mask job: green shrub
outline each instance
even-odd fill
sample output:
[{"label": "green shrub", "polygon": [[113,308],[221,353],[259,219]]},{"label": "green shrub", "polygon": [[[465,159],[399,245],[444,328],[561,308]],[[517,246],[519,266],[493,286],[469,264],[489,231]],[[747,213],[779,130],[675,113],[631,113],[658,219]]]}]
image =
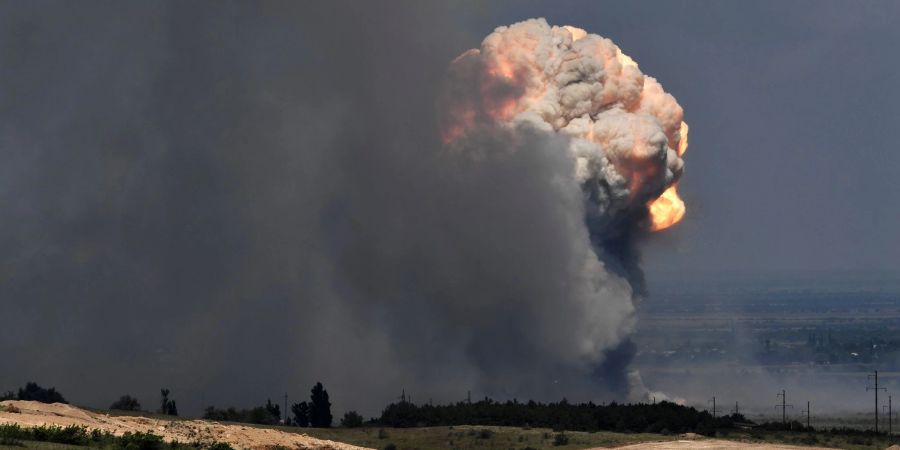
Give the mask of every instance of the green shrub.
[{"label": "green shrub", "polygon": [[143,433],[139,432],[133,433],[127,432],[119,438],[116,447],[125,450],[159,450],[163,447],[163,442],[162,438],[151,433]]},{"label": "green shrub", "polygon": [[390,443],[386,445],[383,450],[397,450],[397,446],[395,445],[396,444]]},{"label": "green shrub", "polygon": [[216,442],[209,446],[207,450],[234,450],[232,446],[231,447],[228,443],[220,442]]},{"label": "green shrub", "polygon": [[73,445],[85,445],[91,440],[85,427],[72,425],[64,428],[57,426],[46,426],[34,427],[24,431],[31,436],[25,438],[37,441],[50,442]]},{"label": "green shrub", "polygon": [[493,435],[493,431],[489,429],[479,429],[477,433],[477,438],[482,439],[490,439]]},{"label": "green shrub", "polygon": [[378,431],[378,436],[377,434],[378,439],[384,439],[388,438],[388,434],[384,428],[380,428]]},{"label": "green shrub", "polygon": [[0,438],[10,439],[13,440],[20,439],[24,439],[28,438],[30,433],[16,424],[0,424]]},{"label": "green shrub", "polygon": [[117,438],[113,434],[108,431],[97,429],[93,429],[90,433],[90,438],[92,442],[99,444],[111,444],[116,442]]},{"label": "green shrub", "polygon": [[553,446],[563,446],[568,444],[569,440],[568,436],[563,433],[559,433],[554,436]]},{"label": "green shrub", "polygon": [[355,411],[347,411],[341,420],[341,426],[348,428],[353,428],[361,426],[363,423],[363,417]]}]

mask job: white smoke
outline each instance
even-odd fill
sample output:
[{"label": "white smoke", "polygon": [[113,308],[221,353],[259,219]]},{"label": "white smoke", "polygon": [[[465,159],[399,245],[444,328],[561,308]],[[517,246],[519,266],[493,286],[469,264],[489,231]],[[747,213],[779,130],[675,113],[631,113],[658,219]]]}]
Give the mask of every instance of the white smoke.
[{"label": "white smoke", "polygon": [[447,115],[443,124],[445,139],[454,147],[458,137],[480,126],[530,124],[535,128],[570,137],[568,151],[576,160],[575,178],[587,192],[596,192],[591,212],[603,216],[643,207],[679,179],[683,170],[683,163],[678,150],[682,137],[683,110],[672,96],[653,78],[642,74],[633,60],[622,52],[612,41],[570,26],[552,27],[543,19],[532,19],[506,27],[499,27],[483,41],[481,48],[467,51],[453,62],[446,102]]}]

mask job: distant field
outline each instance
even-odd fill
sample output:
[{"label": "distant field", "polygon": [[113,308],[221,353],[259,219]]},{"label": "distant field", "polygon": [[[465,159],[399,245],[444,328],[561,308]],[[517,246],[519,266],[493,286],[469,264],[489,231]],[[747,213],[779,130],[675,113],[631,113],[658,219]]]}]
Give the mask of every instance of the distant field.
[{"label": "distant field", "polygon": [[[677,437],[654,434],[627,434],[608,432],[587,433],[583,432],[565,432],[569,444],[563,445],[554,445],[556,433],[549,429],[525,429],[513,427],[460,426],[456,427],[394,428],[338,428],[324,429],[285,427],[274,427],[284,431],[304,433],[317,438],[332,440],[378,449],[382,449],[393,443],[398,450],[465,449],[482,450],[519,450],[527,448],[538,450],[575,450],[596,447],[613,447],[637,443],[673,440]],[[42,442],[24,441],[24,447],[0,445],[1,450],[85,450],[91,447],[85,447]]]},{"label": "distant field", "polygon": [[[537,450],[553,449],[562,450],[572,450],[596,447],[612,447],[644,442],[673,440],[677,437],[646,433],[636,434],[626,434],[610,432],[565,432],[569,444],[554,446],[556,433],[549,429],[526,429],[515,427],[470,426],[450,427],[397,428],[307,429],[301,431],[318,438],[339,441],[372,448],[381,449],[392,443],[400,450],[457,449],[502,450],[531,448]],[[385,438],[379,438],[379,430],[384,430]]]},{"label": "distant field", "polygon": [[[569,431],[565,433],[570,439],[569,444],[564,446],[554,446],[554,432],[549,429],[526,429],[511,427],[458,426],[398,429],[384,428],[387,438],[378,439],[379,428],[336,429],[307,429],[302,431],[314,437],[345,442],[356,445],[379,449],[383,449],[389,444],[395,444],[398,450],[521,450],[527,448],[538,450],[573,450],[597,447],[615,447],[646,442],[672,441],[680,438],[676,435],[644,434],[628,434],[609,432],[586,433]],[[882,450],[891,445],[886,436],[860,436],[832,435],[825,433],[805,433],[752,430],[742,430],[721,435],[717,438],[744,442],[826,447],[854,450]],[[478,432],[486,428],[494,432],[489,439],[479,438]],[[900,437],[893,442],[900,442]]]}]

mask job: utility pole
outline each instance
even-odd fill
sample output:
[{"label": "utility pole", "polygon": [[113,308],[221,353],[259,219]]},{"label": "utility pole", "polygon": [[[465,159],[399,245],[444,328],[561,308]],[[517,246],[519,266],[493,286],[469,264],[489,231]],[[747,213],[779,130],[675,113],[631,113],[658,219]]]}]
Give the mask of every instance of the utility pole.
[{"label": "utility pole", "polygon": [[867,381],[874,378],[874,386],[867,386],[865,391],[873,390],[875,393],[875,432],[878,433],[878,412],[879,408],[878,399],[878,391],[887,389],[882,387],[880,389],[878,386],[878,372],[876,369],[873,374],[869,374],[867,377]]},{"label": "utility pole", "polygon": [[782,392],[777,394],[776,397],[781,397],[782,401],[780,405],[776,405],[775,407],[781,406],[782,410],[782,419],[783,425],[786,424],[786,407],[792,407],[793,409],[793,405],[787,404],[786,403],[786,391],[782,389]]},{"label": "utility pole", "polygon": [[888,420],[889,430],[888,428],[889,443],[892,439],[892,396],[889,395],[888,401],[888,405],[882,405],[882,408],[887,408],[888,416]]},{"label": "utility pole", "polygon": [[808,400],[806,410],[805,410],[801,412],[805,412],[807,415],[807,428],[811,428],[810,425],[810,403]]},{"label": "utility pole", "polygon": [[733,414],[738,415],[739,413],[739,405],[737,401],[735,403],[735,407],[733,411]]},{"label": "utility pole", "polygon": [[282,424],[287,425],[288,415],[288,411],[287,407],[288,403],[288,395],[285,391],[284,398],[284,407],[282,420]]},{"label": "utility pole", "polygon": [[716,398],[714,395],[711,400],[712,404],[712,414],[715,419],[716,417],[717,410],[716,405]]}]

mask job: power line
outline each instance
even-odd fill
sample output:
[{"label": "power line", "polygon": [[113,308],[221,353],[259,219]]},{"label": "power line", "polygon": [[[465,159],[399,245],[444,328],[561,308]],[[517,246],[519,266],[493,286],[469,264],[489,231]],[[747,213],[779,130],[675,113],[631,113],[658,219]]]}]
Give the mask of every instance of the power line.
[{"label": "power line", "polygon": [[707,401],[709,402],[707,403],[712,402],[712,414],[714,418],[716,418],[716,414],[718,411],[716,407],[716,398],[714,395],[711,400]]},{"label": "power line", "polygon": [[805,412],[807,415],[807,428],[811,428],[810,423],[810,411],[811,413],[810,407],[810,403],[811,402],[807,401],[807,408],[801,412]]},{"label": "power line", "polygon": [[869,374],[867,377],[867,382],[874,377],[874,386],[866,386],[866,391],[873,390],[875,393],[875,432],[878,433],[878,412],[879,408],[878,399],[878,391],[887,389],[882,387],[880,389],[878,386],[878,372],[876,369],[873,374]]},{"label": "power line", "polygon": [[793,408],[793,405],[789,404],[786,404],[786,390],[781,390],[783,391],[775,396],[783,398],[782,399],[782,401],[780,405],[775,405],[775,407],[781,406],[782,410],[782,420],[783,424],[786,424],[786,407],[790,407]]},{"label": "power line", "polygon": [[889,395],[888,400],[888,405],[882,405],[882,408],[887,408],[888,414],[888,422],[889,428],[888,430],[889,442],[892,441],[892,420],[893,422],[892,415],[892,396]]}]

